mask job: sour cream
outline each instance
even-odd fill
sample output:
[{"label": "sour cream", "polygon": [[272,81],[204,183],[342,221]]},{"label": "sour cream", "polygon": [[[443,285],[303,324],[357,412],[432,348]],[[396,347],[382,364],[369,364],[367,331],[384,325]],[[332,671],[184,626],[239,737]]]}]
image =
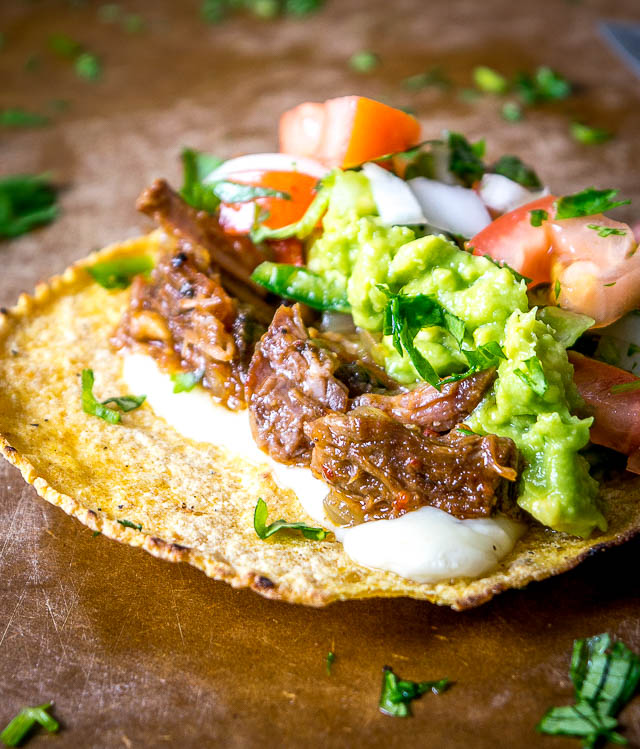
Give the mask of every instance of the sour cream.
[{"label": "sour cream", "polygon": [[314,477],[309,468],[282,465],[273,460],[258,448],[252,438],[247,411],[230,411],[216,402],[203,388],[196,387],[192,391],[175,394],[170,376],[160,371],[152,358],[137,353],[124,356],[123,376],[131,393],[146,393],[148,403],[155,413],[185,437],[217,446],[271,472],[278,485],[295,493],[303,508],[316,522],[334,531],[337,539],[343,543],[345,552],[355,562],[368,567],[392,572],[417,582],[432,583],[457,577],[477,577],[491,571],[513,547],[524,531],[524,526],[505,517],[461,520],[433,507],[424,507],[396,519],[373,521],[349,528],[335,526],[325,515],[323,501],[328,492],[327,484]]}]

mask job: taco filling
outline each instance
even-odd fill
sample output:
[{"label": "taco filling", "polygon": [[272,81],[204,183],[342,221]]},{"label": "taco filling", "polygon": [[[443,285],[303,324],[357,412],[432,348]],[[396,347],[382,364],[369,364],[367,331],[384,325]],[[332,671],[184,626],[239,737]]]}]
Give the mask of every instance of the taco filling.
[{"label": "taco filling", "polygon": [[184,152],[185,181],[180,194],[159,179],[139,197],[138,208],[154,220],[170,240],[150,273],[134,278],[128,306],[111,341],[125,358],[124,376],[133,392],[145,392],[152,408],[185,435],[231,448],[247,460],[270,467],[277,482],[294,490],[306,511],[340,540],[354,561],[421,581],[480,575],[495,566],[531,524],[583,538],[607,530],[591,443],[626,454],[630,471],[638,472],[639,379],[634,376],[640,333],[633,314],[640,302],[640,255],[631,228],[602,214],[618,205],[615,190],[588,189],[565,197],[550,196],[533,170],[511,155],[487,166],[482,143],[472,144],[455,132],[421,144],[418,122],[404,113],[357,96],[292,109],[280,120],[281,153],[244,156],[224,162],[192,151]]}]

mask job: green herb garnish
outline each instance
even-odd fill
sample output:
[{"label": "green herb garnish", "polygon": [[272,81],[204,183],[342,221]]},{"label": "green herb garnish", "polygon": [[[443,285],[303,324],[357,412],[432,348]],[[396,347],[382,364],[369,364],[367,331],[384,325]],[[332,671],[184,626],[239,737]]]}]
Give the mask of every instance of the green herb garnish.
[{"label": "green herb garnish", "polygon": [[175,373],[171,374],[171,379],[174,384],[173,393],[190,392],[199,383],[203,380],[205,372],[204,366],[194,371]]},{"label": "green herb garnish", "polygon": [[523,109],[517,102],[511,101],[506,101],[500,109],[502,118],[508,122],[518,122],[523,119],[524,115]]},{"label": "green herb garnish", "polygon": [[98,284],[107,289],[124,289],[128,287],[136,275],[149,273],[153,268],[153,261],[150,256],[140,256],[122,257],[96,263],[85,269]]},{"label": "green herb garnish", "polygon": [[507,79],[502,75],[490,67],[484,66],[476,66],[473,71],[473,79],[476,86],[479,90],[485,93],[502,94],[508,90],[509,85]]},{"label": "green herb garnish", "polygon": [[434,681],[417,682],[399,679],[390,666],[384,666],[379,708],[382,713],[393,717],[407,717],[411,716],[410,702],[429,691],[437,695],[441,694],[449,688],[451,684],[450,680],[446,678]]},{"label": "green herb garnish", "polygon": [[512,155],[503,155],[491,168],[492,172],[506,177],[529,189],[536,190],[542,188],[542,184],[536,172],[530,167],[522,162],[519,157]]},{"label": "green herb garnish", "polygon": [[635,354],[640,353],[640,346],[637,345],[633,343],[630,343],[627,350],[627,357],[630,357]]},{"label": "green herb garnish", "polygon": [[273,197],[291,201],[291,194],[270,188],[260,187],[235,182],[227,180],[220,180],[203,184],[205,188],[210,190],[220,202],[229,203],[239,203],[248,202],[265,197]]},{"label": "green herb garnish", "polygon": [[604,129],[595,127],[591,127],[579,122],[573,121],[570,126],[570,131],[573,138],[580,143],[587,145],[597,145],[606,142],[612,138],[612,133]]},{"label": "green herb garnish", "polygon": [[640,379],[638,379],[632,382],[631,382],[614,385],[610,388],[610,392],[614,394],[637,391],[636,390],[640,389]]},{"label": "green herb garnish", "polygon": [[376,69],[380,64],[380,58],[376,53],[369,50],[362,50],[354,53],[349,60],[349,65],[352,70],[361,73],[367,73]]},{"label": "green herb garnish", "polygon": [[332,666],[335,660],[335,655],[333,651],[329,651],[326,656],[325,660],[326,668],[327,675],[330,675]]},{"label": "green herb garnish", "polygon": [[482,158],[485,151],[485,142],[482,140],[472,144],[460,133],[448,132],[447,143],[449,150],[449,170],[465,184],[468,188],[483,175],[485,168]]},{"label": "green herb garnish", "polygon": [[48,117],[19,108],[8,108],[0,111],[0,126],[11,128],[17,128],[40,127],[49,124],[51,120]]},{"label": "green herb garnish", "polygon": [[590,224],[586,227],[597,232],[600,237],[605,238],[612,235],[620,236],[624,236],[627,231],[619,229],[596,224]]},{"label": "green herb garnish", "polygon": [[551,708],[543,717],[537,727],[538,732],[554,735],[570,736],[581,739],[583,747],[595,747],[600,740],[626,745],[626,739],[614,730],[618,724],[615,716],[634,694],[640,679],[640,658],[620,641],[614,642],[609,634],[605,633],[590,638],[575,640],[569,673],[575,689],[575,705]]},{"label": "green herb garnish", "polygon": [[0,740],[8,747],[16,747],[22,742],[37,723],[49,732],[57,732],[59,729],[59,723],[47,712],[51,707],[53,703],[49,702],[42,705],[34,707],[25,707],[13,718],[0,734]]},{"label": "green herb garnish", "polygon": [[142,530],[142,525],[128,520],[129,519],[117,519],[117,521],[120,525],[140,531]]},{"label": "green herb garnish", "polygon": [[529,212],[530,214],[530,224],[535,227],[540,227],[542,224],[542,222],[548,220],[549,216],[547,211],[543,209],[534,209]]},{"label": "green herb garnish", "polygon": [[535,356],[528,359],[523,362],[524,369],[518,368],[514,369],[514,374],[520,378],[534,393],[540,397],[544,396],[548,389],[549,385],[547,380],[541,363],[538,357]]},{"label": "green herb garnish", "polygon": [[48,36],[48,47],[59,57],[73,60],[83,52],[83,46],[78,42],[66,34],[58,33]]},{"label": "green herb garnish", "polygon": [[440,66],[434,66],[430,70],[407,77],[403,82],[403,87],[411,91],[416,91],[431,87],[438,87],[444,89],[450,88],[452,84],[450,80],[445,74]]},{"label": "green herb garnish", "polygon": [[303,536],[308,539],[321,541],[326,538],[329,532],[321,528],[309,526],[301,522],[295,522],[291,523],[281,519],[275,521],[267,526],[266,522],[268,514],[268,509],[265,501],[259,498],[254,513],[254,528],[257,535],[263,540],[282,530],[300,530]]},{"label": "green herb garnish", "polygon": [[16,237],[29,231],[39,225],[51,222],[58,216],[58,208],[56,204],[56,193],[47,175],[15,175],[0,179],[0,237]]},{"label": "green herb garnish", "polygon": [[89,52],[82,52],[76,59],[74,65],[75,71],[78,76],[86,80],[95,81],[99,79],[102,75],[102,64],[97,56]]},{"label": "green herb garnish", "polygon": [[184,148],[181,154],[181,159],[183,167],[183,185],[180,193],[184,200],[198,210],[205,210],[212,213],[219,207],[219,200],[208,186],[203,185],[203,180],[224,162],[223,160],[215,156],[189,148]]},{"label": "green herb garnish", "polygon": [[619,206],[630,204],[630,199],[618,201],[613,200],[620,190],[614,189],[599,190],[592,187],[575,194],[562,197],[555,202],[556,220],[600,214]]},{"label": "green herb garnish", "polygon": [[458,426],[457,429],[458,432],[466,436],[475,436],[476,433],[474,432],[470,429],[466,427],[462,426]]},{"label": "green herb garnish", "polygon": [[141,406],[147,396],[129,396],[111,397],[102,402],[98,401],[93,394],[94,378],[94,372],[90,369],[83,369],[81,378],[82,390],[82,397],[81,399],[83,411],[88,414],[96,416],[106,421],[111,424],[118,424],[121,420],[120,413],[104,404],[112,403],[126,412],[133,410]]},{"label": "green herb garnish", "polygon": [[531,105],[546,101],[565,99],[571,94],[571,85],[568,80],[548,67],[542,66],[537,69],[533,75],[526,73],[521,73],[516,76],[514,87],[523,102],[527,105]]},{"label": "green herb garnish", "polygon": [[560,295],[561,291],[561,283],[557,278],[554,285],[555,300],[557,301]]},{"label": "green herb garnish", "polygon": [[301,17],[317,11],[323,4],[325,0],[203,0],[200,9],[201,16],[207,23],[219,23],[237,9],[246,9],[259,18],[270,19],[280,16],[296,16]]}]

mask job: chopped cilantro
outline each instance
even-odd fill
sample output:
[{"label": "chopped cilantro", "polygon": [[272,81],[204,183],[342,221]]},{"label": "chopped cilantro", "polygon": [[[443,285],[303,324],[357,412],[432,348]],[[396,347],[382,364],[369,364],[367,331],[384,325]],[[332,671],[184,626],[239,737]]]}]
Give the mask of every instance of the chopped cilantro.
[{"label": "chopped cilantro", "polygon": [[614,394],[637,391],[636,390],[640,389],[640,378],[636,380],[631,382],[614,385],[610,388],[610,392]]},{"label": "chopped cilantro", "polygon": [[305,16],[317,11],[323,6],[325,0],[284,0],[283,8],[283,12],[288,15],[299,16]]},{"label": "chopped cilantro", "polygon": [[379,704],[379,708],[382,713],[394,717],[407,717],[411,715],[410,703],[425,693],[429,691],[437,695],[441,694],[449,688],[451,684],[450,680],[446,678],[435,681],[416,682],[399,679],[390,666],[384,666],[383,671],[382,687]]},{"label": "chopped cilantro", "polygon": [[282,15],[296,16],[301,17],[317,11],[324,4],[324,0],[203,0],[200,9],[201,16],[207,23],[219,23],[234,11],[241,8],[249,11],[259,18],[270,19]]},{"label": "chopped cilantro", "polygon": [[0,111],[0,126],[11,128],[34,127],[38,127],[46,125],[50,123],[50,119],[48,117],[19,108],[8,108]]},{"label": "chopped cilantro", "polygon": [[570,124],[570,131],[573,138],[580,143],[587,145],[597,145],[606,142],[612,138],[612,133],[604,129],[595,127],[591,127],[579,122],[575,121]]},{"label": "chopped cilantro", "polygon": [[490,67],[484,66],[476,66],[473,71],[473,79],[476,86],[479,90],[485,93],[502,94],[507,91],[509,85],[507,79],[502,75]]},{"label": "chopped cilantro", "polygon": [[504,120],[508,122],[517,122],[523,119],[524,113],[521,105],[513,101],[506,101],[501,108],[501,115]]},{"label": "chopped cilantro", "polygon": [[95,530],[92,534],[92,538],[94,538],[102,534],[100,533],[102,532]]},{"label": "chopped cilantro", "polygon": [[141,256],[126,256],[96,263],[87,267],[87,271],[98,284],[107,289],[125,289],[130,285],[134,277],[140,274],[148,274],[153,268],[153,261],[151,257],[143,255]]},{"label": "chopped cilantro", "polygon": [[613,282],[602,285],[605,287],[611,287],[616,285],[616,283],[615,281]]},{"label": "chopped cilantro", "polygon": [[259,497],[254,513],[254,528],[257,535],[263,540],[282,530],[300,530],[303,536],[308,539],[321,541],[326,538],[329,532],[321,528],[309,526],[301,522],[287,522],[281,519],[277,520],[270,524],[266,525],[268,510],[266,502]]},{"label": "chopped cilantro", "polygon": [[194,207],[200,210],[206,210],[212,213],[216,210],[219,204],[219,200],[208,187],[203,185],[203,180],[224,162],[218,157],[194,149],[184,148],[181,154],[181,158],[183,169],[183,185],[180,193],[184,200]]},{"label": "chopped cilantro", "polygon": [[102,75],[102,66],[98,57],[90,52],[82,52],[76,59],[74,65],[76,74],[80,77],[92,81],[97,81]]},{"label": "chopped cilantro", "polygon": [[586,227],[597,232],[600,237],[605,238],[612,235],[623,236],[627,233],[625,232],[627,231],[619,229],[596,224],[590,224]]},{"label": "chopped cilantro", "polygon": [[327,675],[330,675],[332,666],[335,660],[335,655],[333,651],[329,651],[326,656],[325,660],[326,668]]},{"label": "chopped cilantro", "polygon": [[561,291],[561,283],[557,278],[554,285],[555,300],[557,301],[560,295]]},{"label": "chopped cilantro", "polygon": [[0,179],[0,237],[16,237],[29,231],[39,225],[51,222],[58,216],[58,208],[56,204],[56,193],[47,175],[14,175]]},{"label": "chopped cilantro", "polygon": [[362,50],[354,53],[349,60],[349,65],[352,70],[361,73],[367,73],[376,69],[380,64],[380,58],[376,53],[369,50]]},{"label": "chopped cilantro", "polygon": [[519,157],[512,155],[503,155],[491,168],[492,172],[506,177],[529,189],[536,190],[541,188],[542,184],[536,172],[530,167],[522,162]]},{"label": "chopped cilantro", "polygon": [[614,730],[618,724],[616,715],[632,697],[640,680],[640,658],[621,641],[614,642],[609,634],[604,633],[590,638],[576,640],[574,643],[569,673],[575,689],[575,705],[550,708],[536,727],[539,732],[554,735],[563,735],[582,739],[584,747],[594,747],[601,740],[619,744],[626,744],[627,740]]},{"label": "chopped cilantro", "polygon": [[204,366],[194,371],[188,372],[173,373],[170,378],[174,384],[173,393],[190,392],[203,379],[205,372]]},{"label": "chopped cilantro", "polygon": [[88,414],[93,415],[102,419],[113,425],[120,423],[121,417],[117,410],[107,407],[106,403],[112,403],[120,408],[125,412],[133,410],[141,406],[147,396],[129,396],[111,397],[102,402],[98,401],[93,394],[94,378],[94,372],[90,369],[83,369],[81,378],[82,386],[82,395],[81,400],[83,411]]},{"label": "chopped cilantro", "polygon": [[42,705],[34,707],[25,707],[13,718],[0,734],[0,740],[8,747],[15,747],[20,745],[37,723],[49,732],[53,733],[59,731],[59,724],[48,712],[52,705],[51,701]]},{"label": "chopped cilantro", "polygon": [[466,436],[475,436],[476,433],[474,432],[470,429],[466,427],[462,426],[458,426],[457,429],[458,432]]},{"label": "chopped cilantro", "polygon": [[630,204],[632,200],[613,201],[620,190],[613,189],[598,190],[592,187],[575,194],[562,197],[555,202],[556,220],[600,214],[619,206]]},{"label": "chopped cilantro", "polygon": [[546,101],[565,99],[571,94],[571,86],[567,79],[547,66],[540,66],[533,75],[526,73],[521,73],[516,76],[514,87],[524,104],[531,105]]},{"label": "chopped cilantro", "polygon": [[514,369],[514,374],[520,378],[537,396],[543,397],[547,391],[549,386],[541,363],[538,357],[535,356],[528,359],[523,362],[524,369],[518,368]]},{"label": "chopped cilantro", "polygon": [[451,87],[451,80],[445,74],[440,66],[435,66],[427,71],[410,76],[404,79],[403,84],[404,88],[411,91],[416,91],[431,87],[438,87],[442,89],[446,89]]},{"label": "chopped cilantro", "polygon": [[120,525],[140,531],[142,530],[142,525],[128,520],[129,519],[117,519],[117,521]]},{"label": "chopped cilantro", "polygon": [[547,211],[543,209],[534,209],[529,212],[530,214],[530,224],[535,227],[540,227],[542,224],[542,222],[548,220],[549,216]]},{"label": "chopped cilantro", "polygon": [[49,36],[48,41],[49,48],[59,57],[72,60],[79,56],[83,50],[83,46],[78,42],[66,34],[56,33]]},{"label": "chopped cilantro", "polygon": [[237,203],[250,202],[260,198],[269,197],[273,197],[291,201],[291,194],[270,188],[261,187],[225,180],[216,181],[204,183],[204,187],[212,192],[219,201],[226,203]]},{"label": "chopped cilantro", "polygon": [[449,131],[447,138],[447,144],[449,148],[449,170],[465,184],[469,187],[483,175],[485,168],[482,158],[485,150],[485,142],[482,140],[472,144],[461,134]]}]

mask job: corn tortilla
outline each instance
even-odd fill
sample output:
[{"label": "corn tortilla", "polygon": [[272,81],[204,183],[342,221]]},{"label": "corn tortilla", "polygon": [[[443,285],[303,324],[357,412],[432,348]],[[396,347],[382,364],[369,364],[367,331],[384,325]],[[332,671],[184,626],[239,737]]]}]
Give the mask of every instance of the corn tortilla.
[{"label": "corn tortilla", "polygon": [[[158,558],[189,563],[211,576],[237,587],[249,587],[269,598],[319,607],[336,600],[378,597],[407,596],[462,610],[482,604],[501,592],[569,570],[591,554],[627,540],[640,531],[640,477],[626,477],[601,489],[609,530],[584,540],[532,525],[494,572],[479,579],[462,578],[435,584],[418,584],[390,572],[367,569],[351,561],[332,535],[320,543],[281,533],[263,542],[253,530],[253,512],[258,496],[266,500],[271,516],[315,522],[305,514],[292,491],[278,489],[272,479],[217,447],[186,439],[156,416],[147,404],[123,416],[121,424],[113,425],[82,411],[80,377],[83,367],[95,370],[97,398],[127,393],[121,374],[121,360],[108,341],[128,302],[128,291],[108,291],[92,281],[86,265],[122,256],[158,253],[172,248],[173,241],[160,231],[111,246],[71,266],[65,273],[37,286],[33,296],[22,295],[14,308],[0,313],[0,450],[42,497],[105,536],[144,549]],[[141,531],[119,522],[123,520],[142,526]]]}]

